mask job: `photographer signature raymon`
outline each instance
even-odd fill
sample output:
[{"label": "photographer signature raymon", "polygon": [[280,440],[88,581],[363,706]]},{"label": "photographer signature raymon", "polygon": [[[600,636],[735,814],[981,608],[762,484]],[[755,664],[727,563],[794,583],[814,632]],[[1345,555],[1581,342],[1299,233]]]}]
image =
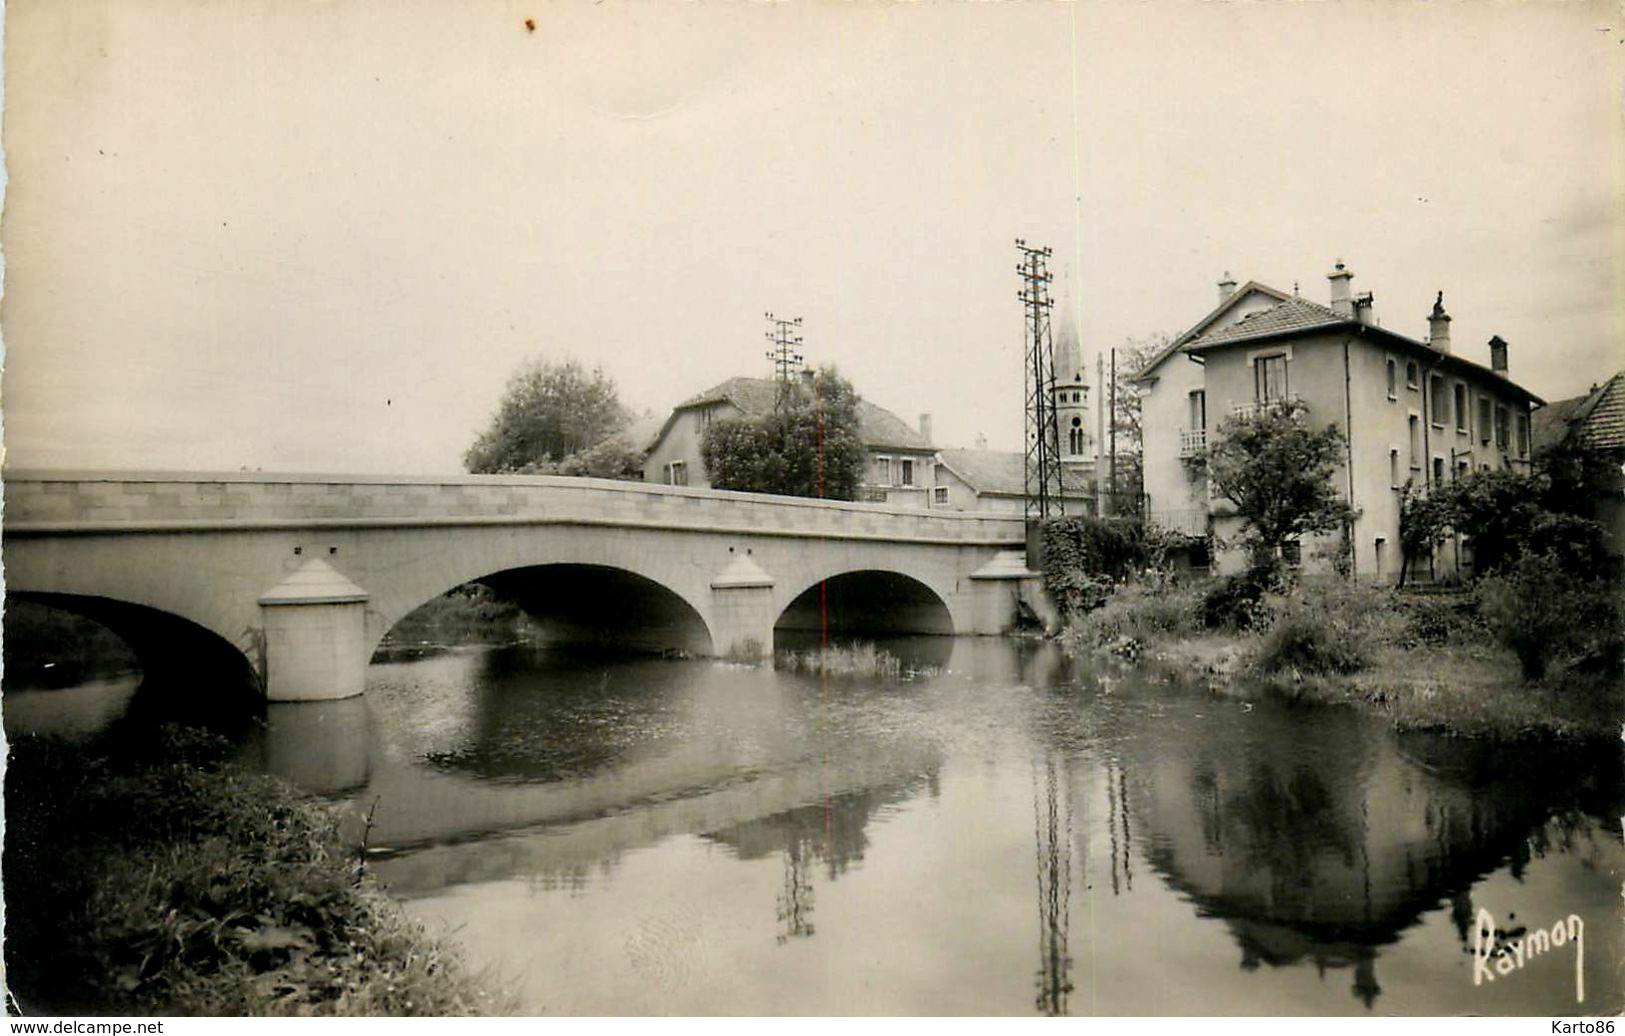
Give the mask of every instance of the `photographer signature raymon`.
[{"label": "photographer signature raymon", "polygon": [[1476,987],[1511,975],[1534,959],[1572,944],[1575,955],[1576,1002],[1584,1002],[1583,961],[1584,923],[1576,913],[1545,928],[1520,928],[1509,932],[1498,929],[1489,910],[1480,908],[1476,917],[1473,950],[1473,982]]}]

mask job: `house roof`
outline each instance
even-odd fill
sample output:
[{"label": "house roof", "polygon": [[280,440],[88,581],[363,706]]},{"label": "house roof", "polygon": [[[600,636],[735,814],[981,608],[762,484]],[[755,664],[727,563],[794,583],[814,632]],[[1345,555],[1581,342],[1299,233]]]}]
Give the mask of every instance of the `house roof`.
[{"label": "house roof", "polygon": [[1555,445],[1564,441],[1577,431],[1586,447],[1597,449],[1625,449],[1625,371],[1617,373],[1587,394],[1553,402],[1535,413],[1532,420],[1532,438],[1536,449]]},{"label": "house roof", "polygon": [[1268,308],[1248,314],[1237,322],[1217,327],[1193,337],[1183,347],[1188,353],[1218,345],[1336,327],[1354,321],[1329,308],[1293,295]]},{"label": "house roof", "polygon": [[1192,340],[1221,316],[1239,304],[1250,294],[1256,292],[1284,301],[1290,298],[1286,293],[1257,281],[1248,281],[1229,295],[1217,306],[1182,334],[1170,342],[1150,358],[1140,371],[1135,374],[1134,380],[1143,380],[1150,376],[1152,371],[1169,357],[1179,351],[1183,345]]},{"label": "house roof", "polygon": [[[939,462],[968,485],[979,495],[1024,496],[1026,487],[1025,456],[1022,452],[978,449],[940,449],[938,453]],[[1069,494],[1084,494],[1090,488],[1068,468],[1063,465],[1063,491]]]},{"label": "house roof", "polygon": [[[677,405],[673,412],[728,402],[748,416],[755,417],[770,413],[776,404],[778,396],[778,384],[775,380],[743,377],[734,377]],[[929,452],[933,450],[932,444],[895,414],[860,398],[857,404],[861,440],[867,447],[901,449]]]},{"label": "house roof", "polygon": [[1262,340],[1344,329],[1352,334],[1377,338],[1388,346],[1426,360],[1428,367],[1437,367],[1484,382],[1500,385],[1511,395],[1524,397],[1527,401],[1543,407],[1544,401],[1515,382],[1482,365],[1457,354],[1441,352],[1429,345],[1377,325],[1364,323],[1352,316],[1346,317],[1326,307],[1294,295],[1266,309],[1249,314],[1240,321],[1194,337],[1180,347],[1186,354],[1198,356],[1215,349]]}]

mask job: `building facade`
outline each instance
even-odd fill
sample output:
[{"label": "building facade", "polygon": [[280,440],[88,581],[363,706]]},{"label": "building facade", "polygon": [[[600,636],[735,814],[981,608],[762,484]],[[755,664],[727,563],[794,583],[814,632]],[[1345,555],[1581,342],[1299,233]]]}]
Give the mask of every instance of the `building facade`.
[{"label": "building facade", "polygon": [[1609,551],[1617,557],[1625,553],[1625,370],[1590,388],[1587,394],[1551,403],[1534,414],[1533,436],[1536,452],[1568,446],[1583,452],[1600,479],[1591,487],[1590,516],[1605,528]]},{"label": "building facade", "polygon": [[[643,473],[644,481],[709,488],[710,482],[700,453],[705,431],[713,422],[743,417],[755,418],[772,412],[778,397],[777,381],[737,376],[691,398],[673,409],[644,458]],[[857,405],[861,438],[868,453],[865,477],[859,487],[858,500],[921,509],[930,509],[935,481],[935,449],[931,443],[930,415],[922,415],[918,429],[910,426],[895,414],[862,399]]]},{"label": "building facade", "polygon": [[[1317,427],[1336,426],[1346,438],[1343,462],[1334,477],[1343,496],[1360,514],[1348,531],[1347,562],[1357,577],[1387,582],[1397,580],[1402,562],[1399,534],[1400,503],[1407,486],[1421,492],[1479,470],[1527,470],[1532,453],[1531,412],[1543,402],[1508,377],[1508,343],[1491,337],[1488,368],[1455,352],[1441,293],[1429,315],[1427,339],[1412,339],[1376,324],[1372,295],[1353,296],[1350,273],[1340,262],[1329,276],[1329,306],[1251,282],[1241,288],[1221,281],[1221,304],[1140,371],[1145,477],[1150,522],[1222,545],[1235,540],[1244,524],[1231,505],[1210,490],[1204,459],[1227,419],[1244,419],[1279,401],[1302,404],[1306,421]],[[1293,545],[1285,560],[1310,572],[1331,571],[1345,550],[1340,533]],[[1416,575],[1446,577],[1471,567],[1470,549],[1450,542]],[[1245,563],[1239,552],[1220,548],[1211,560],[1221,570],[1234,570]]]}]

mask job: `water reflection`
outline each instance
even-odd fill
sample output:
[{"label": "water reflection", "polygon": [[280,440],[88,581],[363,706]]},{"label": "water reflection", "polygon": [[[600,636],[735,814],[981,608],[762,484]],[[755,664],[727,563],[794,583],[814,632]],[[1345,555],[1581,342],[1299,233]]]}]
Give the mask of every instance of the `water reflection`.
[{"label": "water reflection", "polygon": [[1046,753],[1043,762],[1042,792],[1035,764],[1033,791],[1035,853],[1039,922],[1039,956],[1037,1010],[1047,1016],[1068,1015],[1068,996],[1074,988],[1071,976],[1073,962],[1069,952],[1073,823],[1070,783],[1057,773],[1065,766],[1053,753]]},{"label": "water reflection", "polygon": [[704,662],[610,661],[525,649],[458,651],[372,666],[367,696],[351,702],[271,707],[243,751],[265,768],[367,810],[376,802],[370,868],[425,918],[454,930],[474,958],[514,977],[526,1010],[586,1013],[1439,1013],[1573,1010],[1572,959],[1475,990],[1468,965],[1479,906],[1513,929],[1579,913],[1587,917],[1586,1010],[1622,1007],[1617,890],[1625,870],[1619,749],[1543,748],[1404,734],[1354,711],[1243,705],[1124,670],[1094,672],[1041,643],[913,637],[886,646],[931,675],[892,683],[839,680]]},{"label": "water reflection", "polygon": [[1517,879],[1532,852],[1545,852],[1550,819],[1588,813],[1599,819],[1618,815],[1618,751],[1544,750],[1416,734],[1393,736],[1369,719],[1349,712],[1216,708],[1200,716],[1165,717],[1161,737],[1134,737],[1123,746],[1137,779],[1129,784],[1133,810],[1150,834],[1149,864],[1206,916],[1223,919],[1237,943],[1242,970],[1310,963],[1317,970],[1352,968],[1351,993],[1368,1009],[1383,993],[1376,969],[1379,952],[1446,899],[1460,940],[1465,944],[1472,915],[1471,886],[1505,863]]}]

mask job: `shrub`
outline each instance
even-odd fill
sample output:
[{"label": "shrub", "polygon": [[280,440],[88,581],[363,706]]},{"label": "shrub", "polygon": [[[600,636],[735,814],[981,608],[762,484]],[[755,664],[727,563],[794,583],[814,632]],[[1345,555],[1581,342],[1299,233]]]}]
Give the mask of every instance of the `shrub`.
[{"label": "shrub", "polygon": [[1200,607],[1201,624],[1208,629],[1253,630],[1268,626],[1271,611],[1265,597],[1284,588],[1279,570],[1265,567],[1253,567],[1241,573],[1219,579],[1206,592]]},{"label": "shrub", "polygon": [[1198,627],[1197,614],[1200,597],[1196,591],[1177,586],[1162,578],[1140,583],[1131,583],[1119,588],[1101,607],[1083,616],[1074,627],[1076,640],[1091,647],[1107,645],[1127,639],[1142,643],[1158,635],[1181,635],[1194,633]]},{"label": "shrub", "polygon": [[1081,516],[1050,519],[1042,528],[1045,588],[1064,616],[1081,615],[1104,605],[1113,587],[1145,572],[1160,572],[1166,568],[1170,552],[1178,545],[1178,537],[1128,519]]},{"label": "shrub", "polygon": [[1477,598],[1469,594],[1429,594],[1424,596],[1403,596],[1396,601],[1405,625],[1400,640],[1406,646],[1425,644],[1437,646],[1452,643],[1468,643],[1486,638],[1488,632],[1478,611]]},{"label": "shrub", "polygon": [[1380,647],[1400,637],[1404,621],[1394,613],[1386,593],[1369,587],[1339,583],[1305,588],[1277,604],[1277,616],[1259,647],[1253,666],[1263,673],[1295,672],[1307,675],[1349,674],[1373,665]]},{"label": "shrub", "polygon": [[1564,572],[1562,564],[1552,555],[1523,555],[1497,575],[1483,579],[1478,590],[1479,611],[1498,640],[1516,654],[1526,681],[1542,678],[1552,662],[1562,657],[1584,652],[1589,638],[1585,624],[1601,619],[1617,633],[1618,617],[1607,614],[1618,610],[1600,586],[1580,584]]}]

